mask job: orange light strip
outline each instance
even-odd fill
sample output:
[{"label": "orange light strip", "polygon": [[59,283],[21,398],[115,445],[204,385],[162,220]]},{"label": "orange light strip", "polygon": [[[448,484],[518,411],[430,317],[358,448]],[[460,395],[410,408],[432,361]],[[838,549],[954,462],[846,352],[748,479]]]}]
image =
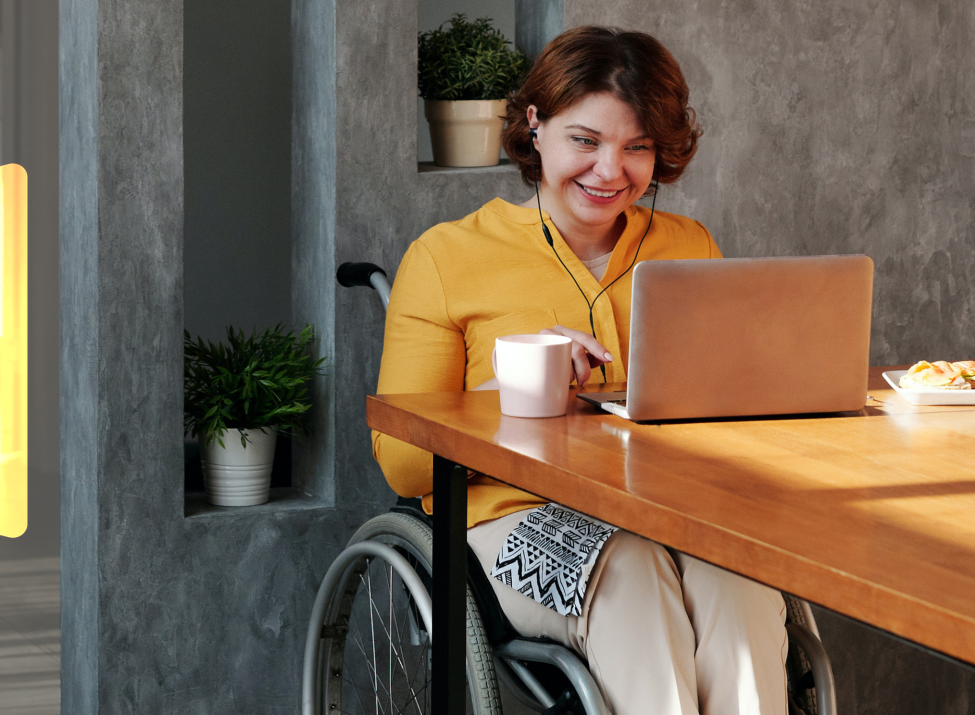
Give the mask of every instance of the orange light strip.
[{"label": "orange light strip", "polygon": [[0,282],[0,536],[13,538],[22,535],[27,527],[28,408],[27,403],[27,330],[28,326],[27,305],[27,174],[23,167],[15,164],[0,166],[0,203],[2,232],[0,238],[2,265]]}]

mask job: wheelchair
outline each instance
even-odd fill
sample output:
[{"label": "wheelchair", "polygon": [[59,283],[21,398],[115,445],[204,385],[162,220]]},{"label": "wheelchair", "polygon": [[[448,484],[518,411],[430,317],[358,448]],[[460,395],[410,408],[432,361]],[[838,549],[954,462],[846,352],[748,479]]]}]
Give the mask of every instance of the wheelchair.
[{"label": "wheelchair", "polygon": [[[302,715],[388,713],[419,715],[430,712],[433,536],[432,520],[421,508],[419,499],[400,499],[390,512],[375,517],[359,528],[323,578],[313,606],[305,643],[302,685]],[[501,609],[487,576],[468,546],[467,631],[466,637],[467,713],[474,715],[501,715],[501,688],[531,711],[547,715],[611,715],[583,659],[561,644],[545,639],[523,637],[516,633]],[[788,657],[787,664],[789,715],[836,715],[834,678],[808,603],[783,592],[787,608]],[[340,285],[373,287],[387,308],[391,286],[383,270],[370,263],[344,263],[336,275]]]}]

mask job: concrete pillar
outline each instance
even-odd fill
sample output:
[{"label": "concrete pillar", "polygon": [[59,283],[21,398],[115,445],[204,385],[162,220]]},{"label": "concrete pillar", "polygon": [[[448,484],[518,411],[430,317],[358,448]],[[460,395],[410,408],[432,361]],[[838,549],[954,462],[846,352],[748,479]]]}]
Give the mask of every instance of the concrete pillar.
[{"label": "concrete pillar", "polygon": [[60,346],[61,520],[62,556],[61,589],[61,609],[62,712],[98,713],[98,521],[98,408],[99,404],[98,345],[98,145],[95,132],[97,117],[97,0],[63,0],[60,5],[60,163],[61,316]]},{"label": "concrete pillar", "polygon": [[292,148],[292,309],[294,326],[314,323],[318,339],[317,354],[328,356],[325,375],[317,379],[313,389],[311,415],[312,435],[302,444],[294,440],[292,483],[330,503],[335,504],[335,270],[335,203],[336,199],[335,72],[335,3],[318,0],[293,0],[292,5],[293,97]]}]

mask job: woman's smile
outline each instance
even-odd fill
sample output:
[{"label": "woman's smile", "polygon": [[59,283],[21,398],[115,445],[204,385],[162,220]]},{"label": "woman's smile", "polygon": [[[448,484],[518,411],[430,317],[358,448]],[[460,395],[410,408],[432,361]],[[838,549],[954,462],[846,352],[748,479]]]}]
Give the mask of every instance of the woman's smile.
[{"label": "woman's smile", "polygon": [[579,182],[575,182],[579,187],[587,198],[597,203],[612,203],[617,197],[621,193],[622,189],[600,189],[593,187],[587,186]]}]

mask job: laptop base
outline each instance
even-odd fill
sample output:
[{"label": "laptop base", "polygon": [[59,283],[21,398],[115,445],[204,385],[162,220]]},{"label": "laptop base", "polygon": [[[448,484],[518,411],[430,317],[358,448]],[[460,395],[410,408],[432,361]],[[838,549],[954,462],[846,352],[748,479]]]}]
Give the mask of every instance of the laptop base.
[{"label": "laptop base", "polygon": [[591,393],[578,393],[577,397],[606,411],[624,418],[625,419],[630,419],[629,414],[626,408],[626,400],[627,394],[624,390],[619,392]]}]

